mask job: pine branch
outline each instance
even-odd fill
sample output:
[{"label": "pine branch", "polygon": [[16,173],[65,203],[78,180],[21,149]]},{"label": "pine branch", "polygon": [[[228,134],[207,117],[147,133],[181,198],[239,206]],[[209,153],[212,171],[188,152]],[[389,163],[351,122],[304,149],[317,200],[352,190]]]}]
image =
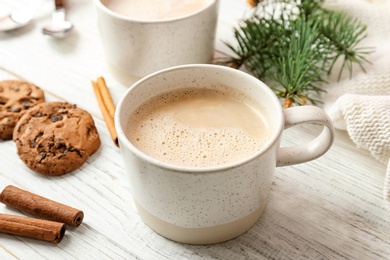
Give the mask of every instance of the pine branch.
[{"label": "pine branch", "polygon": [[310,98],[309,91],[318,93],[324,90],[314,84],[324,82],[322,78],[324,67],[319,61],[326,60],[325,54],[315,47],[319,41],[319,36],[317,27],[317,23],[312,21],[308,22],[303,20],[297,20],[292,25],[293,31],[297,32],[291,35],[289,45],[285,54],[275,60],[276,71],[274,75],[274,79],[282,88],[282,92],[276,92],[277,95],[285,99],[284,107],[289,107],[292,102],[301,105],[306,104],[307,100],[314,101]]},{"label": "pine branch", "polygon": [[319,102],[311,96],[325,91],[318,85],[324,83],[323,76],[332,71],[337,60],[342,58],[343,62],[339,74],[339,79],[344,70],[348,70],[351,77],[353,65],[356,64],[364,70],[363,64],[369,62],[365,57],[373,51],[368,48],[357,48],[358,44],[367,36],[365,26],[341,12],[332,11],[322,8],[323,0],[296,0],[294,1],[272,1],[260,4],[255,8],[252,16],[244,20],[234,31],[234,35],[237,42],[235,45],[225,42],[228,47],[234,52],[236,57],[230,57],[218,63],[238,68],[244,66],[255,76],[262,80],[274,81],[277,85],[272,87],[278,97],[285,99],[285,106],[292,105],[303,105],[308,101],[314,104]]},{"label": "pine branch", "polygon": [[343,61],[341,69],[340,68],[338,79],[340,79],[344,69],[347,67],[351,78],[352,72],[353,62],[359,65],[364,72],[363,62],[370,62],[364,57],[374,51],[370,48],[357,48],[357,44],[367,37],[366,27],[356,19],[346,16],[343,12],[330,12],[324,15],[322,26],[320,29],[323,36],[327,38],[334,49],[334,53],[333,57],[329,57],[329,59],[333,60],[328,70],[328,74],[330,74],[334,65],[339,57],[343,57]]}]

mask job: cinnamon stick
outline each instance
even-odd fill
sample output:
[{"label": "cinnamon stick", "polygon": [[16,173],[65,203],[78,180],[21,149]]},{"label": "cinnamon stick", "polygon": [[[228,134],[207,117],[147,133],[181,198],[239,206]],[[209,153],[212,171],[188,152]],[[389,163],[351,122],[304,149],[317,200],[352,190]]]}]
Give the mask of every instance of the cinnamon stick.
[{"label": "cinnamon stick", "polygon": [[77,227],[82,223],[84,215],[83,211],[68,206],[32,193],[28,191],[9,185],[4,189],[0,195],[0,202],[1,202],[8,206],[30,214],[36,216],[46,219],[67,224],[73,226]]},{"label": "cinnamon stick", "polygon": [[97,84],[102,95],[102,98],[105,105],[111,117],[114,118],[115,112],[115,106],[113,102],[112,98],[110,94],[104,78],[102,77],[98,77],[97,82]]},{"label": "cinnamon stick", "polygon": [[91,81],[92,85],[101,111],[109,131],[112,139],[116,146],[120,146],[119,145],[117,134],[115,128],[114,119],[115,111],[115,107],[110,94],[108,90],[107,86],[103,77],[99,77],[97,81],[98,82]]},{"label": "cinnamon stick", "polygon": [[50,242],[55,243],[59,243],[63,239],[66,229],[66,225],[63,223],[55,222],[47,220],[31,218],[27,217],[5,214],[0,214],[0,233],[6,233],[36,239]]}]

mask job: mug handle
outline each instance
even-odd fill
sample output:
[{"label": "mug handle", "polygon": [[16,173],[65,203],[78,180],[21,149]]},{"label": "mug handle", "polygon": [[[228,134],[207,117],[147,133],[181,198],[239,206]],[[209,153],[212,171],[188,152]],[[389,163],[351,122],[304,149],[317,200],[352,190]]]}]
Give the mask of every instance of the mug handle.
[{"label": "mug handle", "polygon": [[300,106],[298,107],[294,107],[283,110],[285,124],[284,125],[284,129],[286,129],[301,124],[307,123],[323,125],[324,127],[321,133],[314,139],[308,143],[290,147],[282,147],[279,149],[276,166],[278,167],[292,165],[302,163],[316,159],[326,153],[332,145],[335,137],[335,131],[331,120],[324,110],[315,106]]}]

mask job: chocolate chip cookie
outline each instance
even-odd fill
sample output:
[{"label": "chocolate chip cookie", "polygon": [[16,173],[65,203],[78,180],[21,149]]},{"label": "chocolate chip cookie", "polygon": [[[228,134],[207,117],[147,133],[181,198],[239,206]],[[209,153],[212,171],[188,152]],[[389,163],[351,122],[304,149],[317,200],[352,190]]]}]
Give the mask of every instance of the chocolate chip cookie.
[{"label": "chocolate chip cookie", "polygon": [[79,108],[75,105],[64,102],[44,102],[28,110],[20,119],[14,128],[13,139],[16,144],[18,155],[27,166],[34,171],[46,175],[55,176],[64,174],[72,171],[80,167],[100,146],[100,139],[93,119],[87,111]]},{"label": "chocolate chip cookie", "polygon": [[43,90],[36,86],[30,83],[22,81],[16,80],[6,80],[4,81],[0,81],[0,140],[11,140],[14,128],[17,122],[20,118],[26,111],[28,109],[36,105],[45,101],[44,94]]}]

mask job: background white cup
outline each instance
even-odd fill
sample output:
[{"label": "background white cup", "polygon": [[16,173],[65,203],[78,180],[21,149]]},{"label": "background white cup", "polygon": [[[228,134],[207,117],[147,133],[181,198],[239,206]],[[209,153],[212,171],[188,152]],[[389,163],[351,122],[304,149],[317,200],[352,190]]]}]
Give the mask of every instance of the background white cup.
[{"label": "background white cup", "polygon": [[126,16],[116,13],[109,9],[106,5],[109,0],[95,0],[95,4],[97,12],[97,21],[105,56],[110,70],[115,78],[121,83],[129,86],[137,79],[151,73],[161,69],[182,64],[199,63],[211,63],[213,56],[219,5],[219,0],[213,0],[211,4],[201,10],[183,17],[174,19],[150,21],[136,20]]},{"label": "background white cup", "polygon": [[[146,224],[158,233],[170,239],[181,242],[195,244],[205,244],[221,242],[235,237],[245,232],[258,220],[265,208],[276,166],[285,166],[313,160],[324,154],[332,145],[334,137],[334,130],[330,119],[321,108],[313,106],[295,107],[283,110],[279,101],[270,88],[254,77],[244,72],[226,67],[214,65],[183,65],[159,71],[142,79],[130,87],[118,104],[115,121],[126,173],[129,177],[132,194],[140,215]],[[210,88],[214,85],[223,85],[236,88],[263,106],[267,121],[273,131],[269,140],[253,155],[238,162],[222,166],[205,168],[181,167],[162,162],[147,155],[136,148],[127,138],[124,132],[131,114],[140,104],[152,97],[169,90],[189,87]],[[324,126],[322,132],[312,141],[292,147],[280,147],[283,129],[302,123],[320,124]]]}]

